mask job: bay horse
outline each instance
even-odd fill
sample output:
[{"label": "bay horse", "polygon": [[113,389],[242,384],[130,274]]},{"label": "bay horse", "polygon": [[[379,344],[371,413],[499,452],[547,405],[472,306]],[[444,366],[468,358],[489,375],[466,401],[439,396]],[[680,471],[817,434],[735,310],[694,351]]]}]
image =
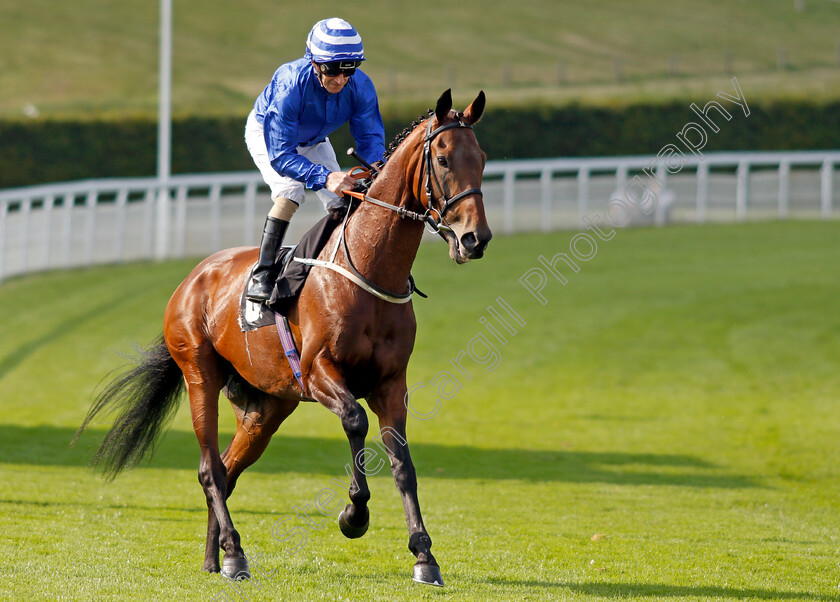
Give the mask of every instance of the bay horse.
[{"label": "bay horse", "polygon": [[[223,250],[203,260],[176,289],[165,310],[163,336],[144,351],[138,364],[112,381],[95,399],[76,437],[103,408],[119,407],[121,411],[92,461],[111,478],[149,453],[176,407],[183,388],[188,394],[192,421],[201,452],[198,476],[206,496],[208,519],[204,570],[235,579],[250,577],[249,566],[226,503],[241,473],[261,456],[274,432],[302,401],[317,401],[338,416],[349,441],[353,468],[349,500],[338,520],[341,531],[350,538],[363,536],[369,524],[369,493],[364,462],[368,417],[357,400],[364,398],[379,420],[381,441],[388,452],[394,481],[403,501],[409,536],[409,550],[417,557],[412,576],[416,582],[444,585],[419,508],[416,475],[406,441],[406,370],[415,339],[416,322],[410,298],[410,272],[426,226],[438,231],[448,242],[450,256],[457,264],[482,257],[492,234],[486,219],[480,186],[486,159],[471,128],[483,114],[486,99],[482,91],[463,113],[452,110],[451,91],[445,91],[427,119],[416,124],[390,154],[359,206],[333,234],[318,259],[325,260],[343,235],[345,252],[336,254],[335,264],[352,268],[376,290],[397,291],[393,296],[407,302],[396,303],[380,298],[333,270],[312,268],[296,304],[288,312],[289,326],[300,354],[303,389],[288,364],[275,329],[268,327],[243,334],[239,322],[241,292],[258,252],[255,247]],[[220,454],[218,431],[219,392],[226,394],[236,415],[236,430],[230,445]],[[220,568],[219,549],[225,550]]]}]

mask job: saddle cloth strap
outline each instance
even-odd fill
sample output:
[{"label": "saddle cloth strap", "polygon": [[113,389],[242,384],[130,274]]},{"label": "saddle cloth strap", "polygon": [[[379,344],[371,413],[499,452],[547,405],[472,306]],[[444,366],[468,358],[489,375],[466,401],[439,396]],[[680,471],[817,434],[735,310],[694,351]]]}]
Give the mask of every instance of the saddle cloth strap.
[{"label": "saddle cloth strap", "polygon": [[275,312],[275,322],[279,337],[284,350],[285,355],[292,371],[302,390],[306,395],[306,390],[302,381],[302,376],[299,355],[292,335],[286,317],[278,312]]}]

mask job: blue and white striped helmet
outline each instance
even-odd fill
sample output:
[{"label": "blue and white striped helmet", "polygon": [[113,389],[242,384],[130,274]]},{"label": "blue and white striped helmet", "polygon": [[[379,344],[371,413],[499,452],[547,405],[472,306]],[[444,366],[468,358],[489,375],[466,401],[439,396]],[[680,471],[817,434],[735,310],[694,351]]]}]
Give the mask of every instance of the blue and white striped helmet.
[{"label": "blue and white striped helmet", "polygon": [[364,52],[361,37],[351,25],[342,19],[338,18],[330,18],[319,21],[312,29],[307,39],[305,58],[318,63],[323,63],[339,61],[365,61]]}]

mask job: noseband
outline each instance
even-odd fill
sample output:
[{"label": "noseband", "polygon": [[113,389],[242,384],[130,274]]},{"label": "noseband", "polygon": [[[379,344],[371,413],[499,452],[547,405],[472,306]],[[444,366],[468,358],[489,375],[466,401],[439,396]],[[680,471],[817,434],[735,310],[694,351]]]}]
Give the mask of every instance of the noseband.
[{"label": "noseband", "polygon": [[[447,199],[443,188],[433,168],[431,148],[432,140],[444,131],[455,128],[463,128],[472,129],[472,125],[464,122],[462,112],[456,115],[458,121],[444,125],[432,130],[432,118],[429,119],[424,140],[423,155],[421,166],[421,173],[418,183],[417,199],[421,200],[420,181],[424,180],[423,171],[425,171],[424,187],[428,201],[428,206],[422,217],[433,233],[440,234],[442,230],[452,232],[452,228],[444,223],[444,214],[465,197],[472,195],[483,195],[481,188],[473,188],[465,190]],[[439,209],[433,207],[432,177],[440,193],[441,208]],[[437,219],[432,216],[432,211],[437,212]]]}]

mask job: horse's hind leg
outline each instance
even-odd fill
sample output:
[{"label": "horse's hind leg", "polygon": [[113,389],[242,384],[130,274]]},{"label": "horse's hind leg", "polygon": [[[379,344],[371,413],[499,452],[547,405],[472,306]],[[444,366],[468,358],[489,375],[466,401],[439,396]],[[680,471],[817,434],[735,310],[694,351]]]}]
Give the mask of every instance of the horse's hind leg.
[{"label": "horse's hind leg", "polygon": [[405,430],[407,411],[405,401],[407,388],[404,377],[380,385],[368,401],[370,407],[379,416],[380,432],[377,438],[387,450],[391,463],[391,468],[395,483],[403,502],[409,534],[409,549],[417,558],[413,571],[413,579],[418,582],[440,586],[444,585],[438,564],[431,552],[432,541],[426,530],[421,514],[418,497],[416,473],[409,451]]},{"label": "horse's hind leg", "polygon": [[[224,389],[233,406],[237,421],[237,427],[232,441],[221,457],[226,469],[226,497],[230,497],[240,474],[260,457],[266,448],[272,436],[283,422],[298,406],[298,401],[275,398],[243,384],[237,383]],[[208,526],[204,569],[211,572],[219,572],[219,549],[220,525],[214,511],[211,507],[208,511]]]},{"label": "horse's hind leg", "polygon": [[[205,493],[208,508],[216,517],[219,523],[219,545],[226,551],[222,574],[232,578],[249,576],[247,561],[241,546],[239,534],[235,529],[226,504],[227,492],[226,468],[221,459],[218,440],[218,398],[225,378],[220,363],[220,359],[208,341],[175,345],[167,338],[172,355],[183,372],[189,396],[192,421],[201,452],[198,476]],[[205,570],[218,570],[216,566],[205,566]]]}]

